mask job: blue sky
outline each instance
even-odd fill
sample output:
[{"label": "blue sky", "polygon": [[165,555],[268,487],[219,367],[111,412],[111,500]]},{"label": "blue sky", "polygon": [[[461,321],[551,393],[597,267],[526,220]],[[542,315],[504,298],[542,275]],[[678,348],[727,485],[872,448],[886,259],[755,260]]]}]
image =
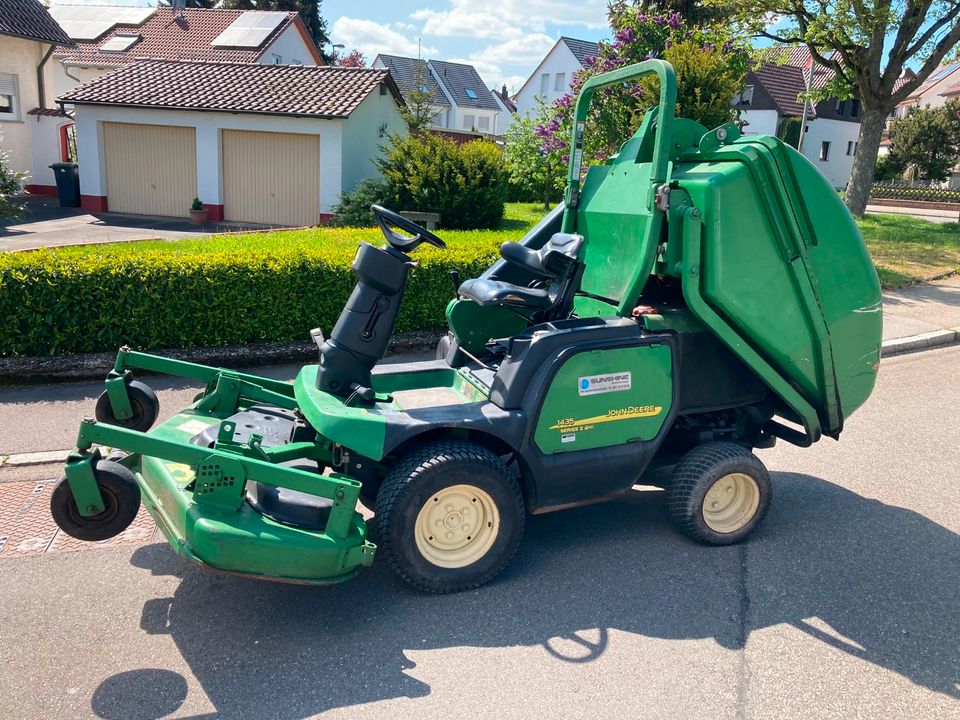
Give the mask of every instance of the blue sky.
[{"label": "blue sky", "polygon": [[347,48],[362,50],[370,63],[378,52],[416,57],[419,46],[423,58],[465,62],[475,66],[489,87],[498,87],[505,82],[511,92],[516,91],[561,35],[596,40],[610,36],[606,21],[606,0],[323,0],[322,10],[332,42],[344,44]]}]

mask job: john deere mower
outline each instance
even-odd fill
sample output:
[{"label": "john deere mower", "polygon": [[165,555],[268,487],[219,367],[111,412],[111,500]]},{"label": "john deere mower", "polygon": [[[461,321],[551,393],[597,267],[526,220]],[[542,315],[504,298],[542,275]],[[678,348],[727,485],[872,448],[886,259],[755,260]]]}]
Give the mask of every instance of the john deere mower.
[{"label": "john deere mower", "polygon": [[[418,246],[446,247],[435,234],[384,208],[373,207],[386,242],[381,248],[362,242],[351,266],[358,282],[328,339],[315,330],[320,362],[305,366],[292,383],[121,349],[92,419],[84,420],[63,478],[52,496],[52,514],[65,533],[92,542],[117,535],[132,522],[142,501],[176,552],[186,560],[220,571],[289,582],[330,583],[348,579],[380,554],[404,580],[425,591],[452,592],[480,586],[505,567],[521,540],[527,513],[543,513],[614,497],[641,483],[664,485],[670,513],[681,533],[708,545],[740,542],[762,522],[771,501],[771,478],[753,451],[781,440],[806,448],[825,435],[838,439],[845,421],[871,394],[878,366],[882,315],[878,280],[859,231],[833,188],[807,160],[774,137],[742,136],[736,123],[711,129],[674,116],[677,83],[669,63],[651,60],[590,79],[577,100],[565,200],[522,239],[502,245],[500,259],[478,278],[454,281],[456,292],[446,310],[449,327],[434,361],[378,366],[388,344]],[[659,77],[659,105],[646,112],[640,127],[607,162],[582,171],[584,128],[591,99],[598,90],[649,75]],[[132,375],[136,369],[191,379],[205,386],[193,404],[154,428],[160,409],[155,392]],[[374,512],[369,526],[357,508],[360,501]]]}]

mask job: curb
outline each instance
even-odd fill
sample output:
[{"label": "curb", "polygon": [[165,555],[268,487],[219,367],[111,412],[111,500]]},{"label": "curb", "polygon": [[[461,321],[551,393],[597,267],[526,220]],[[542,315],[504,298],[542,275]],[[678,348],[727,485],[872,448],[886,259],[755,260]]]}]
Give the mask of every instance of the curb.
[{"label": "curb", "polygon": [[66,461],[67,456],[72,450],[56,450],[27,453],[21,453],[6,455],[0,455],[0,468],[29,467],[29,466],[49,464],[62,464]]},{"label": "curb", "polygon": [[960,328],[939,330],[912,336],[885,341],[881,348],[881,359],[892,356],[960,343]]}]

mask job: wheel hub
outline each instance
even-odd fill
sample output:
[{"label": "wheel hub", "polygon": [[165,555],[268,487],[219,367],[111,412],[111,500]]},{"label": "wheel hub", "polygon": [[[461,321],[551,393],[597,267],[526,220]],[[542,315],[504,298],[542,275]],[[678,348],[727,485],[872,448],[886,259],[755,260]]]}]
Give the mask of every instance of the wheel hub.
[{"label": "wheel hub", "polygon": [[476,486],[462,484],[445,488],[431,495],[423,505],[418,515],[415,527],[416,546],[426,560],[439,567],[456,568],[468,566],[483,557],[492,545],[499,531],[499,513],[493,500],[487,492]]},{"label": "wheel hub", "polygon": [[759,506],[760,492],[756,482],[749,475],[742,473],[731,473],[720,478],[712,485],[705,495],[702,508],[703,519],[709,528],[719,533],[729,533],[737,531],[749,523],[756,513]]}]

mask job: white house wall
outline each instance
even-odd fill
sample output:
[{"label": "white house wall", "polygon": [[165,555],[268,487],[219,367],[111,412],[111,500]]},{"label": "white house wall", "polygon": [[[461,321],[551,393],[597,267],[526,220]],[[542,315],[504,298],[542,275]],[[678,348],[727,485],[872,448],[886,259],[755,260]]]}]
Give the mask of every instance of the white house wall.
[{"label": "white house wall", "polygon": [[769,135],[776,136],[779,116],[779,113],[775,110],[759,110],[748,109],[740,111],[740,119],[749,123],[743,129],[743,135]]},{"label": "white house wall", "polygon": [[38,176],[37,168],[34,167],[32,153],[32,139],[37,126],[36,117],[27,115],[27,112],[40,104],[37,81],[37,67],[49,45],[33,41],[5,36],[0,36],[0,73],[16,75],[17,89],[17,111],[13,119],[0,119],[0,147],[8,153],[8,164],[11,169],[28,173],[32,176]]},{"label": "white house wall", "polygon": [[374,164],[374,159],[382,155],[381,148],[389,143],[389,136],[394,133],[404,133],[406,129],[393,95],[388,91],[384,94],[374,90],[351,114],[348,121],[342,124],[342,141],[343,145],[341,175],[342,192],[351,192],[362,179],[379,176],[379,172]]},{"label": "white house wall", "polygon": [[[581,66],[579,62],[564,42],[560,40],[547,55],[537,69],[530,77],[518,93],[516,98],[517,110],[517,116],[525,116],[536,110],[536,96],[542,96],[548,105],[568,92],[574,73],[580,70]],[[549,90],[544,96],[541,92],[541,78],[543,74],[550,74]],[[557,73],[564,73],[565,81],[562,90],[555,90]]]},{"label": "white house wall", "polygon": [[[859,123],[820,118],[808,122],[802,152],[821,172],[836,189],[845,188],[850,178],[854,156],[847,154],[848,142],[857,142],[860,129]],[[827,161],[820,161],[821,143],[828,140],[831,144]]]},{"label": "white house wall", "polygon": [[290,64],[308,65],[312,66],[316,64],[299,30],[294,24],[290,24],[270,45],[258,61],[264,64],[275,64],[274,54],[280,56],[279,64],[291,65]]},{"label": "white house wall", "polygon": [[321,176],[319,205],[321,213],[330,213],[340,197],[342,178],[342,130],[344,121],[306,118],[213,112],[177,111],[81,105],[76,107],[77,142],[79,159],[81,194],[84,207],[91,210],[106,210],[106,182],[102,143],[102,122],[111,122],[183,126],[196,128],[197,164],[197,194],[204,204],[222,210],[223,201],[222,164],[220,133],[223,129],[312,134],[320,137],[320,172]]}]

